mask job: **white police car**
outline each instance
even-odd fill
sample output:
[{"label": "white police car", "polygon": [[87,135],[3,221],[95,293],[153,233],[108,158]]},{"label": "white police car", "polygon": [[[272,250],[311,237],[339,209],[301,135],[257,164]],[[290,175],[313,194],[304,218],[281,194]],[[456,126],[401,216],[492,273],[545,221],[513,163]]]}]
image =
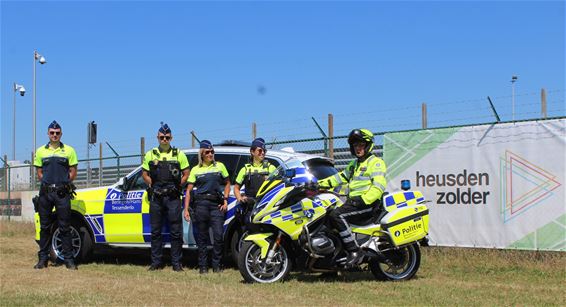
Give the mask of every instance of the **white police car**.
[{"label": "white police car", "polygon": [[[87,260],[96,245],[103,245],[129,247],[150,247],[150,234],[149,203],[145,191],[147,186],[142,177],[142,170],[140,166],[112,186],[77,190],[76,198],[71,202],[72,212],[71,232],[75,259],[82,261]],[[267,150],[266,159],[276,167],[281,166],[286,169],[287,163],[299,161],[318,179],[324,178],[337,173],[332,161],[325,157],[279,150]],[[227,169],[232,183],[234,183],[237,173],[245,164],[249,162],[250,154],[248,146],[215,146],[215,159],[224,163]],[[232,191],[228,201],[228,209],[224,226],[225,234],[225,250],[230,252],[236,248],[241,234],[240,222],[234,218],[238,205]],[[196,248],[192,225],[184,220],[184,248]],[[52,238],[52,256],[61,258],[61,242],[59,230],[55,227]],[[188,158],[191,168],[198,163],[197,157],[198,149],[189,149],[184,151]],[[168,224],[164,222],[163,236],[166,247],[169,241],[169,229]],[[36,239],[39,239],[39,219],[36,212]]]}]

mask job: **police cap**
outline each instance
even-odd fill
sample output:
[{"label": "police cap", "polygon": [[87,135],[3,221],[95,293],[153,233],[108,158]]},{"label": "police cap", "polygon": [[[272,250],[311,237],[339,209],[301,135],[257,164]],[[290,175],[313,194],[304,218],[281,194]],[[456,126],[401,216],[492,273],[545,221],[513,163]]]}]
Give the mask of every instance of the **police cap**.
[{"label": "police cap", "polygon": [[57,121],[54,120],[49,124],[48,129],[61,129],[61,127]]}]

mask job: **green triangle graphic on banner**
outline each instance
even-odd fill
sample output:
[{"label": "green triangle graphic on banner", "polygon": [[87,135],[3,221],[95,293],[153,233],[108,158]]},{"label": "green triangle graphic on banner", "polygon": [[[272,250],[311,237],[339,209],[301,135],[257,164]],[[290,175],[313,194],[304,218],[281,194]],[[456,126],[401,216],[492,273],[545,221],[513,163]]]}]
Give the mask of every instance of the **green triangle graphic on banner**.
[{"label": "green triangle graphic on banner", "polygon": [[509,245],[508,248],[532,250],[543,250],[566,251],[566,214],[531,233],[523,238]]},{"label": "green triangle graphic on banner", "polygon": [[390,180],[396,177],[437,147],[458,132],[462,128],[447,128],[443,129],[422,130],[407,132],[388,133],[384,135],[384,152],[383,157],[387,167],[387,179]]}]

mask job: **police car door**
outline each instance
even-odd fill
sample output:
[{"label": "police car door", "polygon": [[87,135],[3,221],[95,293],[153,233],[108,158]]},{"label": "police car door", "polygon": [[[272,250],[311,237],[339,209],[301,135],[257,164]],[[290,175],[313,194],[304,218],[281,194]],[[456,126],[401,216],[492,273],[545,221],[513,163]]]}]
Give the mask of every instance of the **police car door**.
[{"label": "police car door", "polygon": [[129,176],[126,182],[122,185],[109,188],[105,201],[104,212],[104,226],[106,243],[141,243],[150,242],[149,204],[145,190],[147,187],[141,175],[141,167],[136,172]]}]

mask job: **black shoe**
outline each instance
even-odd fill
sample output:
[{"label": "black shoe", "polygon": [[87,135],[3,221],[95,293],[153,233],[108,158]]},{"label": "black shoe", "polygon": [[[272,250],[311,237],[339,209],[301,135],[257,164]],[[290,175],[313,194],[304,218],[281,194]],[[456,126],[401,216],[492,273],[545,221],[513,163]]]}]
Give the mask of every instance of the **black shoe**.
[{"label": "black shoe", "polygon": [[213,267],[213,273],[221,273],[223,271],[221,267]]},{"label": "black shoe", "polygon": [[174,269],[172,270],[176,272],[180,272],[184,271],[181,264],[173,264],[172,269]]},{"label": "black shoe", "polygon": [[76,270],[78,269],[74,261],[75,260],[66,260],[65,263],[66,268],[70,270]]},{"label": "black shoe", "polygon": [[35,266],[34,265],[34,269],[43,269],[48,267],[48,260],[39,260]]},{"label": "black shoe", "polygon": [[362,257],[360,252],[354,251],[356,252],[350,252],[348,255],[346,262],[346,267],[353,267],[358,265]]},{"label": "black shoe", "polygon": [[207,274],[208,272],[208,268],[204,267],[201,267],[199,270],[199,274]]},{"label": "black shoe", "polygon": [[163,269],[163,264],[159,263],[153,263],[153,265],[152,263],[148,269],[148,271],[154,271]]}]

